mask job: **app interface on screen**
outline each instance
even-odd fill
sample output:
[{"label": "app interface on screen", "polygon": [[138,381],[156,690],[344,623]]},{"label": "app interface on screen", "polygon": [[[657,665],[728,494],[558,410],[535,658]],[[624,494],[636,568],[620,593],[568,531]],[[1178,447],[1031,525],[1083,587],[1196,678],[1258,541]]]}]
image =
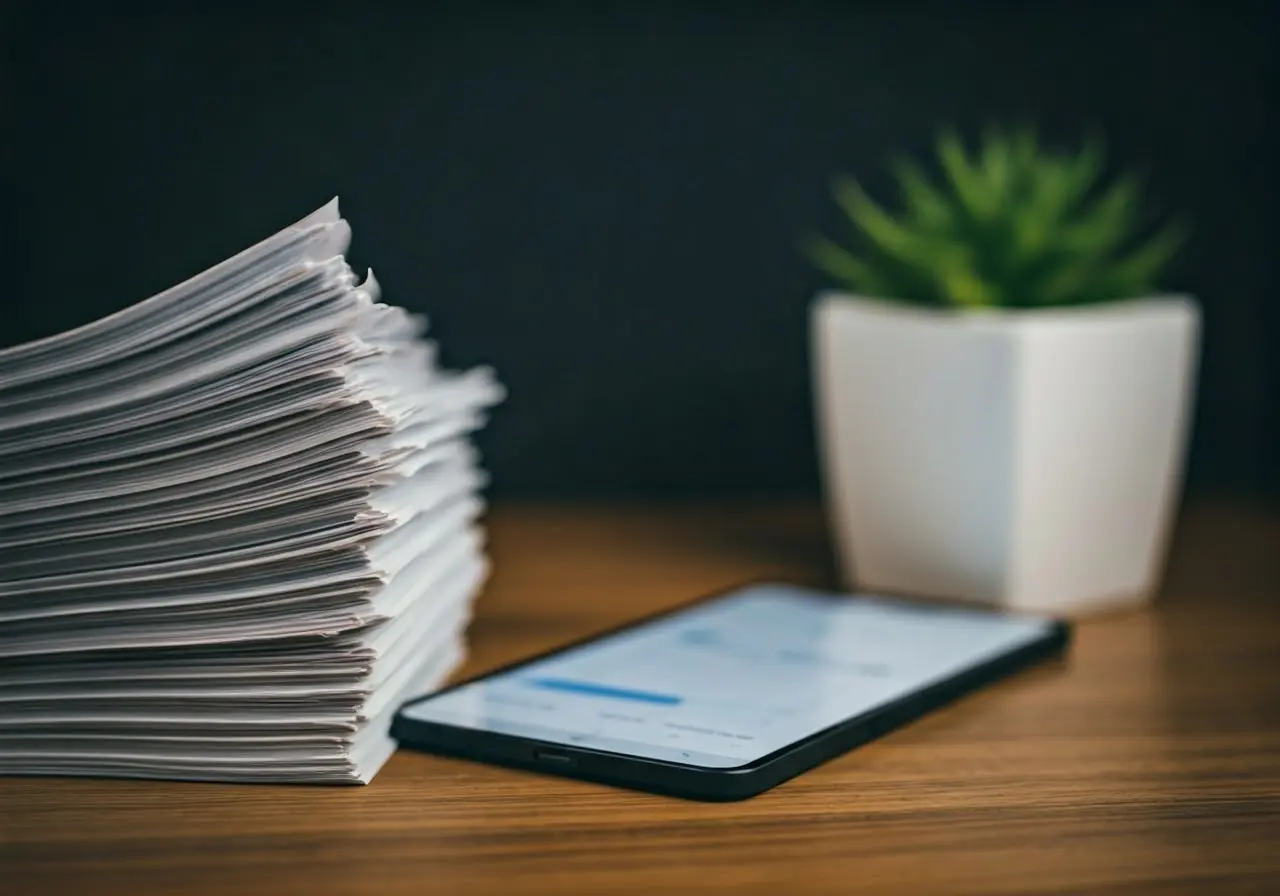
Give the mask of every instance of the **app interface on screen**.
[{"label": "app interface on screen", "polygon": [[403,711],[412,718],[705,767],[726,768],[748,764],[809,735],[1043,636],[1051,624],[1045,620],[999,616],[958,608],[918,607],[872,596],[833,597],[788,586],[761,585],[746,589],[609,637],[412,704]]}]

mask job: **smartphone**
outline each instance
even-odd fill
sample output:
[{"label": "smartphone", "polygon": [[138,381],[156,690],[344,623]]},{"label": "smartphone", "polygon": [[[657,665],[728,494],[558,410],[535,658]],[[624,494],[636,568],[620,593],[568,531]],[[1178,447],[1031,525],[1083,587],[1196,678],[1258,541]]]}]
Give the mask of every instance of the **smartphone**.
[{"label": "smartphone", "polygon": [[1070,627],[1060,620],[863,594],[833,594],[787,584],[758,583],[728,591],[518,663],[405,704],[398,712],[391,733],[405,747],[692,799],[724,801],[748,798],[902,725],[925,712],[1031,662],[1064,650]]}]

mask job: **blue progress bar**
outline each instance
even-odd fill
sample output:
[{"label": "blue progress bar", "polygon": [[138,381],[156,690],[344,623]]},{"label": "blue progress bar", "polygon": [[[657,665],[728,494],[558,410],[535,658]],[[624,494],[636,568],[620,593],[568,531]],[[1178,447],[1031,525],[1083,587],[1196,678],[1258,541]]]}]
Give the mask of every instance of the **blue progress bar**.
[{"label": "blue progress bar", "polygon": [[666,705],[675,705],[683,702],[680,696],[627,689],[557,678],[538,678],[529,680],[529,684],[540,689],[560,691],[585,695]]}]

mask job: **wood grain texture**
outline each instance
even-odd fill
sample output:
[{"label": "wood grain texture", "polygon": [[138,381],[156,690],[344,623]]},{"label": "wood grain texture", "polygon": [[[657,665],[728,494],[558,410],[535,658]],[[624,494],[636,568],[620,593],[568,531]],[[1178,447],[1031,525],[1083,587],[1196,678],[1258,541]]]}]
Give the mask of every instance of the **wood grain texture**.
[{"label": "wood grain texture", "polygon": [[[401,893],[934,892],[939,893],[1280,892],[1280,517],[1246,509],[1203,507],[1188,515],[1176,539],[1168,587],[1154,609],[1084,621],[1069,659],[1003,682],[748,802],[702,805],[401,751],[369,788],[341,789],[33,779],[0,780],[0,893]],[[827,585],[833,575],[820,515],[808,507],[745,505],[714,508],[505,507],[490,524],[497,572],[480,603],[468,672],[475,672],[741,580],[763,575]]]}]

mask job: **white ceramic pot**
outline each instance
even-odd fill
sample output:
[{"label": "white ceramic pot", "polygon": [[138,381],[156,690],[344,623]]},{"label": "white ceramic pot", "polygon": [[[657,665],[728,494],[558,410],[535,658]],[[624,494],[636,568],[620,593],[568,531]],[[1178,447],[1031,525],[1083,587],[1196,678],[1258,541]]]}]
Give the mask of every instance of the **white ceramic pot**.
[{"label": "white ceramic pot", "polygon": [[1153,595],[1161,579],[1166,542],[1179,494],[1198,355],[1199,311],[1188,297],[1164,297],[1092,307],[962,314],[914,308],[838,294],[819,295],[811,314],[819,432],[829,512],[847,584],[856,588],[960,599],[1069,614],[1144,601]]}]

